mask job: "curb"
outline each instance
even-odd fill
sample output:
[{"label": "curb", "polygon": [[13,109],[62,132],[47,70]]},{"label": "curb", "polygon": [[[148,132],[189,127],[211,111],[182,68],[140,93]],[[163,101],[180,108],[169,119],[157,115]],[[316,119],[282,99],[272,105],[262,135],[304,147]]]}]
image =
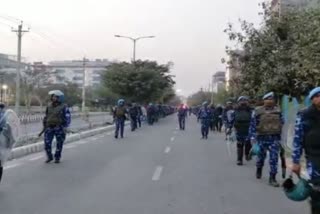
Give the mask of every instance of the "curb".
[{"label": "curb", "polygon": [[[8,160],[16,159],[27,155],[44,151],[44,145],[43,141],[36,143],[16,148],[12,150],[9,156]],[[77,133],[75,134],[68,135],[64,143],[65,144],[71,143],[83,139],[88,138],[95,135],[101,134],[107,131],[113,130],[115,127],[115,125],[109,125],[111,126],[102,127]],[[128,124],[127,122],[126,125]]]}]

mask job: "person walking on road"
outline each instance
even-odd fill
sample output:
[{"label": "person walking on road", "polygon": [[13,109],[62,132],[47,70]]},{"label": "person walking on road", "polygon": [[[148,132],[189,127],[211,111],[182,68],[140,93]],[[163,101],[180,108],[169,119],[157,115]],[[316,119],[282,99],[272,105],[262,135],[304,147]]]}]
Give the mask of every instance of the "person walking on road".
[{"label": "person walking on road", "polygon": [[248,162],[251,159],[249,154],[251,149],[251,144],[249,136],[249,130],[251,117],[252,113],[252,109],[249,107],[248,98],[244,96],[242,96],[238,98],[238,106],[235,111],[234,127],[236,132],[237,146],[237,165],[243,165],[243,154],[245,154],[245,158]]},{"label": "person walking on road", "polygon": [[260,180],[262,176],[262,172],[267,152],[269,150],[269,157],[270,171],[269,184],[274,187],[279,187],[279,183],[277,182],[276,178],[278,167],[278,162],[282,129],[282,127],[284,122],[281,111],[276,105],[275,102],[274,92],[270,92],[263,97],[264,105],[256,108],[252,115],[249,132],[250,137],[252,144],[258,143],[260,150],[257,158],[256,169],[256,178]]},{"label": "person walking on road", "polygon": [[223,120],[225,127],[226,139],[227,141],[227,136],[231,135],[232,134],[232,130],[234,122],[234,110],[233,103],[230,101],[229,101],[226,103],[227,105],[223,112]]},{"label": "person walking on road", "polygon": [[154,106],[153,103],[149,103],[148,107],[147,108],[147,120],[149,125],[153,125],[155,121],[155,117],[156,111]]},{"label": "person walking on road", "polygon": [[123,99],[119,99],[117,103],[117,105],[113,113],[113,116],[116,124],[115,135],[116,140],[119,136],[119,131],[120,133],[120,137],[123,138],[124,136],[124,129],[126,117],[127,112],[128,113],[126,108],[125,107],[125,100]]},{"label": "person walking on road", "polygon": [[138,109],[135,103],[128,105],[129,109],[129,113],[131,125],[131,131],[135,131],[138,127],[138,113],[139,115]]},{"label": "person walking on road", "polygon": [[202,139],[208,139],[208,137],[210,122],[212,113],[210,109],[209,107],[208,109],[208,103],[206,100],[202,105],[202,107],[199,112],[198,114],[198,118],[201,122],[201,129]]},{"label": "person walking on road", "polygon": [[300,162],[303,151],[305,153],[307,169],[308,175],[309,173],[310,180],[314,187],[311,196],[311,214],[320,214],[320,145],[319,141],[320,137],[320,87],[318,87],[309,92],[309,97],[312,101],[312,105],[306,109],[301,111],[297,114],[293,144],[292,161],[293,161],[292,170],[296,174],[300,175],[301,167]]},{"label": "person walking on road", "polygon": [[187,114],[187,110],[185,106],[183,105],[185,104],[181,104],[178,110],[178,118],[179,126],[180,130],[185,130],[185,125]]},{"label": "person walking on road", "polygon": [[222,130],[223,123],[222,119],[223,109],[221,105],[220,104],[218,105],[217,106],[214,111],[214,122],[215,130],[219,132],[223,131]]},{"label": "person walking on road", "polygon": [[60,163],[61,156],[63,148],[63,144],[66,138],[67,129],[70,125],[71,121],[71,115],[68,107],[64,103],[64,93],[59,90],[54,90],[49,92],[50,97],[52,102],[47,106],[45,116],[43,121],[44,129],[44,137],[45,149],[47,156],[46,163],[50,163],[53,159],[52,148],[52,143],[55,136],[56,139],[56,151],[54,156],[55,160],[55,163]]},{"label": "person walking on road", "polygon": [[143,113],[141,105],[137,105],[136,107],[138,112],[137,119],[138,127],[141,128],[142,121]]}]

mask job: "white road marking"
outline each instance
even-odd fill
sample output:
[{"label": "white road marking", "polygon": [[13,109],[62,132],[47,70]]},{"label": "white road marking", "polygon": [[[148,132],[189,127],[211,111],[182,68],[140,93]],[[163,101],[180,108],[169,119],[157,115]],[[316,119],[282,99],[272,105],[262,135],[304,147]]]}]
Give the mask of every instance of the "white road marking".
[{"label": "white road marking", "polygon": [[171,137],[170,141],[171,140],[172,143],[175,139],[174,137]]},{"label": "white road marking", "polygon": [[39,155],[37,156],[36,156],[32,158],[29,159],[29,161],[33,161],[41,159],[45,156],[43,155]]},{"label": "white road marking", "polygon": [[152,181],[156,181],[160,180],[160,177],[163,170],[163,167],[162,166],[158,166],[155,170],[154,175],[153,173]]},{"label": "white road marking", "polygon": [[166,147],[164,152],[167,154],[171,151],[171,148],[170,147]]},{"label": "white road marking", "polygon": [[17,163],[15,164],[13,164],[5,166],[4,169],[5,170],[17,167],[21,165],[22,164]]}]

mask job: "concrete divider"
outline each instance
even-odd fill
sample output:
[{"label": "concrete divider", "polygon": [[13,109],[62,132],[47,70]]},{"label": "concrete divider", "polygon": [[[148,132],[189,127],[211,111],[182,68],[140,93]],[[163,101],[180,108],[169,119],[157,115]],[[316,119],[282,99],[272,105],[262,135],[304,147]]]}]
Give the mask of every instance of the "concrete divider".
[{"label": "concrete divider", "polygon": [[[16,159],[30,154],[39,152],[44,151],[44,144],[42,140],[41,142],[39,142],[20,147],[16,148],[13,149],[9,157],[9,160]],[[110,125],[108,126],[102,127],[77,133],[75,134],[68,135],[66,139],[65,144],[70,143],[77,141],[96,135],[104,133],[108,131],[114,130],[115,126],[114,125]],[[130,124],[126,121],[126,125]],[[55,146],[55,141],[54,144]]]}]

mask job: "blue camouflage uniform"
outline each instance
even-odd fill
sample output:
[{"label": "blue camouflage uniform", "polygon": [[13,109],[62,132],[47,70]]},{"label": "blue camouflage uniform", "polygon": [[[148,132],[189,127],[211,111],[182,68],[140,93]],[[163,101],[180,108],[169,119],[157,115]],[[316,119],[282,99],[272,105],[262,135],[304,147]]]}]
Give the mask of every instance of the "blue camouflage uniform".
[{"label": "blue camouflage uniform", "polygon": [[226,130],[226,134],[232,134],[230,133],[232,128],[233,128],[235,120],[235,112],[233,108],[226,108],[223,114],[223,121],[225,125]]},{"label": "blue camouflage uniform", "polygon": [[[58,105],[64,105],[61,111],[60,115],[62,123],[58,125],[54,126],[49,125],[51,124],[46,125],[46,128],[44,133],[45,149],[47,156],[48,160],[52,160],[53,159],[52,150],[52,142],[55,136],[56,140],[56,151],[54,157],[58,162],[61,158],[61,154],[63,149],[63,144],[65,140],[66,136],[66,128],[70,127],[71,119],[71,115],[68,107],[61,103]],[[48,120],[48,109],[47,107],[45,120]]]},{"label": "blue camouflage uniform", "polygon": [[[257,132],[257,126],[258,126],[260,122],[260,118],[257,114],[256,116],[256,111],[257,110],[253,111],[250,123],[249,133],[250,139],[257,142],[260,147],[261,151],[258,155],[257,158],[256,167],[261,169],[264,165],[264,163],[266,156],[268,150],[269,152],[270,175],[270,177],[275,177],[278,171],[278,163],[279,155],[281,144],[281,133],[277,134],[267,135],[258,135]],[[263,99],[267,99],[271,97],[273,98],[274,94],[272,92],[265,95]],[[284,124],[284,118],[281,112],[279,115],[282,124]],[[270,110],[274,109],[274,107],[264,107],[268,110]]]},{"label": "blue camouflage uniform", "polygon": [[[320,214],[320,159],[319,155],[320,149],[319,145],[320,119],[320,112],[317,107],[318,106],[313,105],[308,108],[302,111],[298,112],[296,120],[295,129],[295,134],[293,142],[293,146],[292,159],[294,164],[300,164],[300,160],[303,153],[303,151],[306,155],[306,164],[307,172],[309,176],[311,181],[315,187],[311,194],[311,202],[310,200],[312,214]],[[312,101],[317,96],[316,104],[319,100],[320,94],[320,87],[317,87],[310,92],[309,97]]]},{"label": "blue camouflage uniform", "polygon": [[[297,115],[295,127],[295,134],[293,144],[293,148],[292,157],[293,163],[298,164],[300,163],[300,160],[303,153],[303,143],[305,130],[305,126],[304,119],[301,112],[300,111]],[[312,163],[311,161],[307,160],[307,165],[306,163],[307,169],[308,174],[310,178],[311,179],[320,179],[320,169],[316,169],[316,168]]]},{"label": "blue camouflage uniform", "polygon": [[206,106],[203,106],[200,110],[198,114],[198,119],[202,120],[201,121],[201,133],[203,138],[207,138],[208,137],[210,122],[212,117],[212,113],[211,109]]},{"label": "blue camouflage uniform", "polygon": [[[126,117],[126,114],[128,114],[128,112],[126,108],[124,106],[125,101],[123,99],[119,99],[116,107],[113,113],[113,115],[115,122],[116,126],[115,131],[115,138],[118,138],[120,131],[120,137],[123,138],[124,136],[124,129]],[[118,112],[119,109],[119,114]]]},{"label": "blue camouflage uniform", "polygon": [[[260,152],[257,158],[257,161],[256,166],[260,168],[264,166],[264,163],[266,156],[267,151],[269,150],[270,154],[269,160],[270,168],[270,175],[276,175],[277,173],[278,164],[278,160],[280,149],[281,138],[281,134],[271,135],[267,135],[257,136],[257,126],[260,122],[260,118],[256,116],[254,111],[253,110],[251,121],[250,123],[249,134],[251,140],[256,140],[260,147],[262,152]],[[282,114],[280,114],[281,120],[284,125],[284,119]]]}]

